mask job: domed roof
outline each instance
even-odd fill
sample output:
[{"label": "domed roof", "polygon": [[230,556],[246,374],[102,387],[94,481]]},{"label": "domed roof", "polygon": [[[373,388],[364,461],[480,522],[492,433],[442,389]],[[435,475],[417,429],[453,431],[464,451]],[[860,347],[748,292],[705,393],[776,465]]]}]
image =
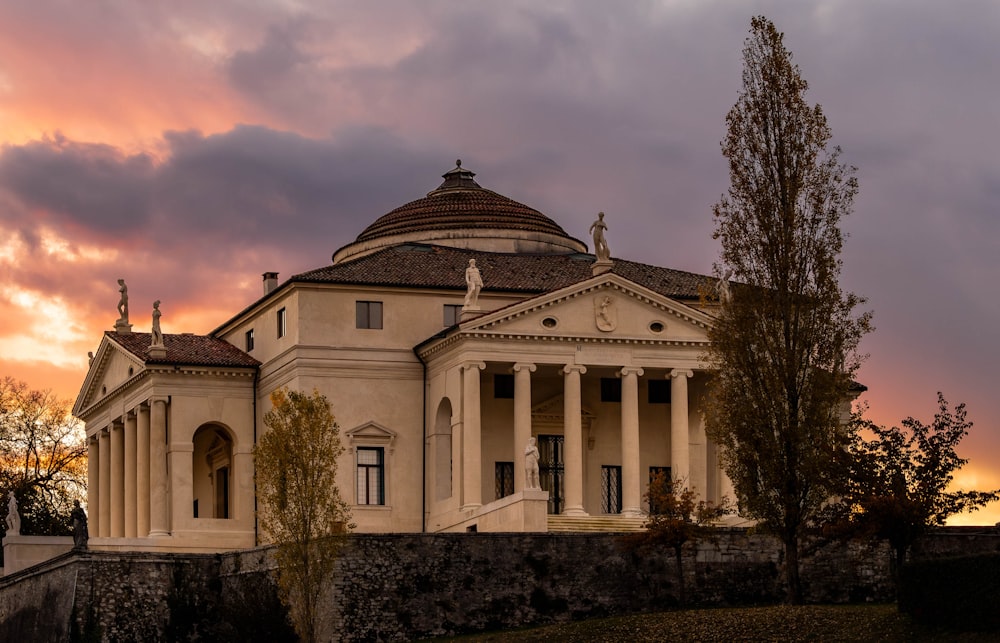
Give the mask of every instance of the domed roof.
[{"label": "domed roof", "polygon": [[380,217],[363,231],[355,241],[334,253],[334,263],[356,256],[367,254],[383,247],[412,242],[420,242],[483,250],[551,254],[586,252],[586,245],[569,235],[551,219],[535,209],[480,186],[474,179],[476,173],[462,167],[459,159],[456,167],[443,175],[444,182],[424,197],[405,204]]}]

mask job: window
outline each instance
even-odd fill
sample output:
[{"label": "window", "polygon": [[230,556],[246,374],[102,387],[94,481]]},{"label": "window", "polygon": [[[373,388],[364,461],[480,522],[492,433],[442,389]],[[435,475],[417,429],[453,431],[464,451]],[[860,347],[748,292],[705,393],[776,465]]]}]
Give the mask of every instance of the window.
[{"label": "window", "polygon": [[245,334],[246,352],[251,352],[254,348],[254,329],[248,329]]},{"label": "window", "polygon": [[601,378],[601,402],[621,402],[621,396],[622,392],[621,385],[621,380],[617,378]]},{"label": "window", "polygon": [[461,315],[462,305],[445,304],[443,308],[443,322],[445,327],[450,327],[455,325],[461,321]]},{"label": "window", "polygon": [[498,499],[514,494],[514,462],[501,462],[499,461],[495,463],[495,498]]},{"label": "window", "polygon": [[382,312],[382,302],[376,301],[356,301],[356,328],[361,329],[383,329]]},{"label": "window", "polygon": [[648,404],[670,404],[671,400],[671,382],[667,380],[648,380]]},{"label": "window", "polygon": [[286,308],[282,308],[277,311],[277,337],[280,338],[284,337],[286,333]]},{"label": "window", "polygon": [[622,467],[617,465],[602,465],[601,469],[602,477],[602,487],[601,491],[602,505],[602,511],[606,514],[616,514],[621,513],[622,498],[621,483]]},{"label": "window", "polygon": [[513,374],[494,374],[494,399],[514,399],[514,378]]},{"label": "window", "polygon": [[[649,480],[651,487],[658,475],[662,475],[663,482],[668,484],[671,480],[671,468],[668,466],[651,466],[649,469]],[[659,513],[659,508],[651,500],[649,510],[650,514],[654,514]]]},{"label": "window", "polygon": [[357,505],[384,505],[384,449],[380,447],[357,447]]}]

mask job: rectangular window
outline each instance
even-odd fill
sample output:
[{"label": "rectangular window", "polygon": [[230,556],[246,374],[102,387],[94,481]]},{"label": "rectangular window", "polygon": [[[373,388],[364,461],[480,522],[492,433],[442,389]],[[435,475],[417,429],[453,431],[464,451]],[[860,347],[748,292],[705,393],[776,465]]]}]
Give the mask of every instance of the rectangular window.
[{"label": "rectangular window", "polygon": [[443,308],[443,324],[447,328],[455,325],[460,322],[462,306],[458,305],[445,304]]},{"label": "rectangular window", "polygon": [[514,399],[514,378],[513,374],[494,374],[494,399]]},{"label": "rectangular window", "polygon": [[382,302],[378,301],[356,301],[356,328],[361,329],[383,329],[383,317]]},{"label": "rectangular window", "polygon": [[277,311],[277,337],[280,338],[284,337],[286,333],[286,308],[282,308]]},{"label": "rectangular window", "polygon": [[621,487],[621,480],[622,470],[621,466],[615,465],[602,465],[601,469],[602,475],[602,511],[606,514],[616,514],[621,513],[622,498]]},{"label": "rectangular window", "polygon": [[357,505],[384,505],[384,449],[380,447],[357,447]]},{"label": "rectangular window", "polygon": [[246,352],[251,352],[254,348],[254,332],[253,328],[246,331],[245,336]]},{"label": "rectangular window", "polygon": [[671,382],[667,380],[648,380],[648,404],[670,404],[671,398]]},{"label": "rectangular window", "polygon": [[498,499],[514,494],[514,462],[501,462],[499,461],[495,463],[495,497]]},{"label": "rectangular window", "polygon": [[621,385],[621,380],[618,378],[601,378],[601,402],[621,402],[621,396],[622,392]]},{"label": "rectangular window", "polygon": [[[649,482],[651,487],[657,478],[657,477],[662,475],[662,481],[668,484],[671,480],[671,467],[667,466],[651,466],[649,469]],[[660,509],[656,505],[652,496],[656,494],[651,494],[649,512],[652,514],[660,513]]]}]

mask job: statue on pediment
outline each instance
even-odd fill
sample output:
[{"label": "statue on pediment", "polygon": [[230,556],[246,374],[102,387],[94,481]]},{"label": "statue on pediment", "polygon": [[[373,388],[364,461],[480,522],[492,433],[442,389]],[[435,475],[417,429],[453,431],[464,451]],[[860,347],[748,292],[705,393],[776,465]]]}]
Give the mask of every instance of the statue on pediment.
[{"label": "statue on pediment", "polygon": [[608,227],[604,221],[605,212],[599,212],[598,218],[592,225],[589,231],[593,236],[594,250],[598,262],[610,262],[610,251],[605,238],[605,232]]},{"label": "statue on pediment", "polygon": [[161,313],[159,309],[160,300],[156,300],[153,304],[152,319],[151,341],[152,347],[163,347],[163,336],[161,331],[160,322]]},{"label": "statue on pediment", "polygon": [[120,299],[117,307],[119,315],[119,321],[127,324],[129,316],[128,301],[128,288],[125,282],[125,280],[120,278],[117,281],[119,285]]},{"label": "statue on pediment", "polygon": [[729,280],[732,276],[733,272],[732,268],[728,268],[717,282],[716,285],[716,293],[720,302],[727,305],[731,299],[731,293]]}]

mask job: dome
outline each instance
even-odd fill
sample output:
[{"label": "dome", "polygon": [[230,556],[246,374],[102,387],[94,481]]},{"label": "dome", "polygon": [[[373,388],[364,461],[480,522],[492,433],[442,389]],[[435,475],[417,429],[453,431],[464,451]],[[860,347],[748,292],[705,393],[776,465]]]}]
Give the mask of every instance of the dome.
[{"label": "dome", "polygon": [[584,243],[570,236],[554,221],[537,210],[480,186],[474,179],[476,173],[462,167],[459,159],[456,167],[443,175],[444,182],[424,197],[405,204],[380,217],[363,231],[354,242],[338,250],[333,257],[334,263],[367,254],[388,246],[417,242],[496,252],[514,252],[538,254],[564,254],[588,251]]}]

